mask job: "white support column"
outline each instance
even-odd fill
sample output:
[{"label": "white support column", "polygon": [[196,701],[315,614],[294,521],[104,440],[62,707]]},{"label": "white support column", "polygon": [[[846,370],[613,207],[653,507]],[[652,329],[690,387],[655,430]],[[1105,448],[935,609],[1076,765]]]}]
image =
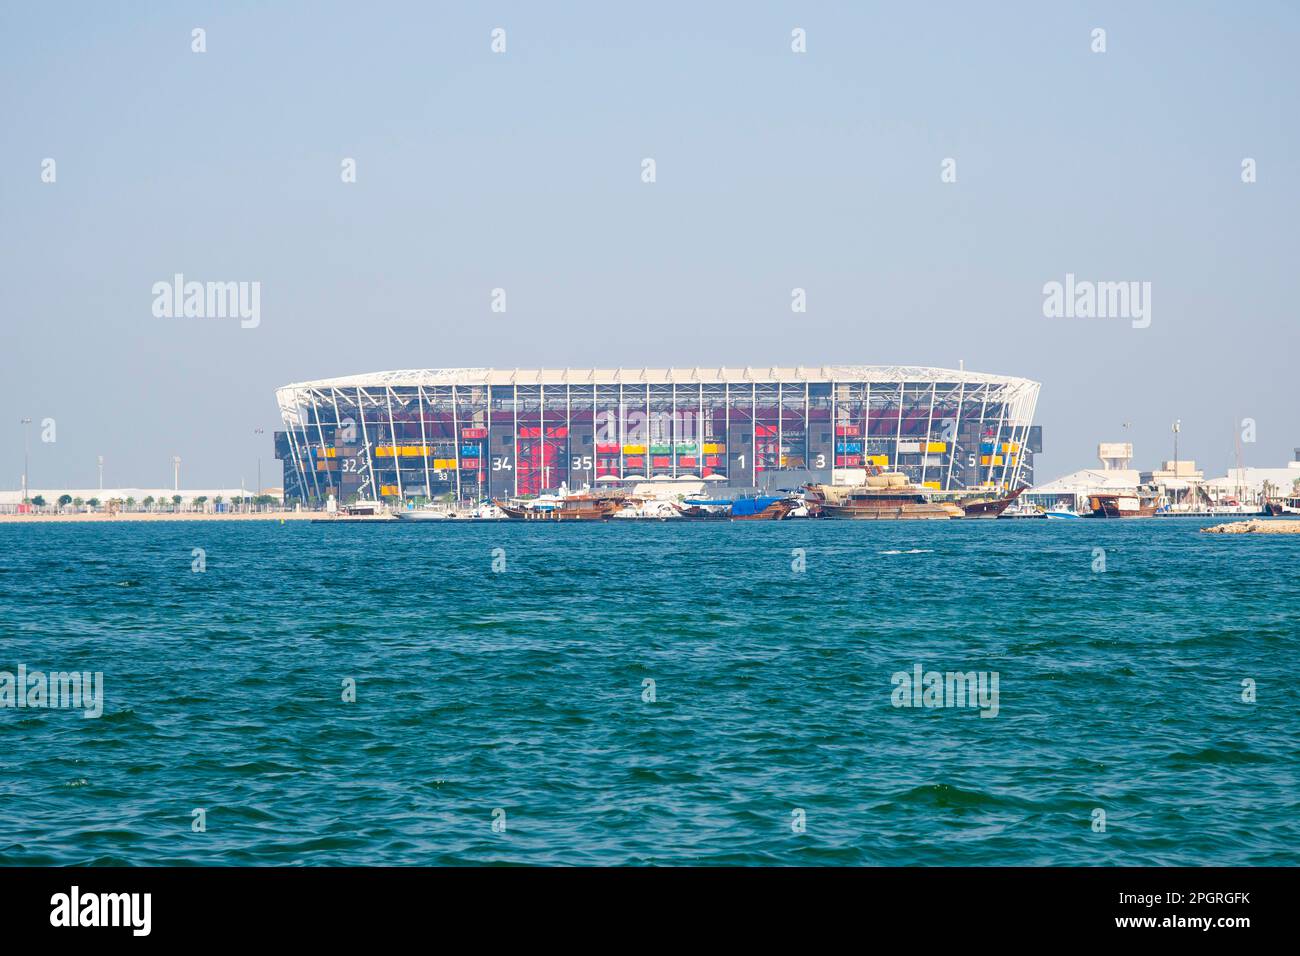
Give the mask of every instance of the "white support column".
[{"label": "white support column", "polygon": [[[324,437],[320,422],[319,406],[316,400],[316,390],[311,388],[310,393],[318,438],[321,458],[326,464],[327,485],[332,494],[334,490],[334,483],[332,477],[332,473],[329,469],[329,457],[326,450]],[[317,485],[317,493],[319,497],[319,489]],[[261,494],[260,487],[257,494]]]},{"label": "white support column", "polygon": [[1005,394],[1005,386],[1001,386],[999,395],[1001,411],[998,420],[998,426],[994,436],[993,445],[989,458],[989,467],[986,482],[996,488],[994,481],[994,470],[997,466],[996,460],[1000,453],[1001,437],[1007,414],[1007,404]]},{"label": "white support column", "polygon": [[426,493],[426,498],[431,499],[431,478],[429,468],[429,454],[430,448],[426,433],[425,418],[425,409],[428,402],[422,385],[417,385],[417,400],[419,404],[421,433],[421,446]]},{"label": "white support column", "polygon": [[922,467],[920,483],[924,486],[928,466],[929,450],[929,443],[932,427],[934,410],[937,388],[937,382],[932,382],[929,412],[922,451]]},{"label": "white support column", "polygon": [[678,458],[677,411],[677,392],[675,378],[671,384],[671,408],[669,426],[669,436],[670,464],[672,477],[676,478],[678,474]]},{"label": "white support column", "polygon": [[[979,457],[982,456],[983,434],[986,419],[988,402],[988,395],[991,387],[988,383],[984,383],[981,388],[981,406],[976,444],[976,464],[977,488],[985,483],[982,478],[982,465],[979,461]],[[991,473],[988,481],[991,483]]]},{"label": "white support column", "polygon": [[398,494],[399,499],[405,500],[401,475],[400,455],[392,409],[392,396],[393,392],[391,386],[385,386],[387,412],[390,425],[390,443],[393,453]]},{"label": "white support column", "polygon": [[804,386],[804,452],[803,457],[805,469],[809,469],[811,457],[810,431],[811,427],[810,418],[810,385],[805,377]]},{"label": "white support column", "polygon": [[[838,431],[839,427],[837,403],[838,391],[838,383],[832,376],[831,383],[831,457],[830,463],[832,474],[832,485],[834,481],[834,476],[838,466],[837,462],[839,441]],[[863,435],[863,451],[864,457],[866,452],[866,436]],[[868,406],[868,414],[870,410]]]},{"label": "white support column", "polygon": [[[456,501],[458,509],[461,501],[461,467],[460,462],[461,442],[458,415],[458,399],[455,382],[451,386],[451,400],[453,423],[453,439],[455,470]],[[427,474],[427,449],[426,451],[426,476]]]},{"label": "white support column", "polygon": [[[899,445],[901,442],[901,428],[906,398],[906,381],[900,381],[900,395],[898,409],[896,432],[896,439],[892,457],[892,467],[894,471],[899,471],[901,467],[899,460]],[[870,410],[868,406],[868,422]]]},{"label": "white support column", "polygon": [[[291,457],[294,463],[295,469],[298,473],[303,495],[307,493],[306,469],[301,460],[297,447],[293,422],[286,422],[291,452]],[[299,396],[295,390],[293,399],[295,408],[294,412],[295,418],[300,418]],[[24,495],[28,489],[24,487]]]},{"label": "white support column", "polygon": [[724,381],[724,426],[726,434],[724,445],[724,452],[722,458],[725,464],[727,481],[728,485],[731,485],[732,474],[730,464],[730,459],[732,455],[732,447],[730,427],[730,406],[729,381]]},{"label": "white support column", "polygon": [[[565,453],[563,457],[566,480],[571,486],[575,483],[572,466],[573,437],[572,420],[572,387],[568,380],[568,376],[566,371],[564,390],[565,388],[565,432],[564,443]],[[594,488],[594,472],[591,476],[591,483]],[[595,458],[593,449],[593,471]]]},{"label": "white support column", "polygon": [[779,473],[782,467],[783,445],[784,407],[783,400],[783,383],[781,379],[778,379],[777,386],[777,404],[778,426],[778,436],[776,458],[776,469]]},{"label": "white support column", "polygon": [[959,395],[956,419],[951,439],[948,444],[948,469],[944,484],[944,490],[952,490],[951,480],[953,464],[955,459],[962,414],[964,407],[964,390],[965,382],[964,377],[959,385]]},{"label": "white support column", "polygon": [[357,411],[362,431],[365,458],[372,500],[379,500],[379,486],[375,476],[374,459],[366,425],[366,418],[361,389],[358,385],[356,389]]}]

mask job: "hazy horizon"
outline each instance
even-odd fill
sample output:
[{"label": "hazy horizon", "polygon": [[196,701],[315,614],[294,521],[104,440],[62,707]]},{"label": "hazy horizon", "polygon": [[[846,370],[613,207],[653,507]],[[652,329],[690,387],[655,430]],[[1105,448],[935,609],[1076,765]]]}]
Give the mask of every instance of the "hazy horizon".
[{"label": "hazy horizon", "polygon": [[[1139,468],[1173,457],[1172,420],[1182,419],[1179,452],[1214,477],[1233,465],[1242,418],[1254,419],[1257,440],[1241,447],[1244,465],[1283,466],[1300,442],[1296,420],[1294,291],[1300,73],[1294,53],[1300,10],[1277,2],[1240,9],[1175,3],[900,7],[660,4],[652,8],[379,5],[202,3],[183,7],[25,6],[1,10],[0,238],[6,310],[0,377],[0,488],[18,488],[23,466],[23,417],[30,417],[32,487],[93,487],[102,454],[105,486],[171,486],[174,454],[187,487],[253,487],[260,453],[264,485],[281,483],[270,434],[280,426],[274,389],[290,382],[401,368],[926,365],[1021,376],[1040,381],[1038,482],[1093,464],[1098,441],[1133,441]],[[156,317],[154,285],[179,273],[194,281],[260,283],[259,321]],[[1150,283],[1150,321],[1044,317],[1044,285],[1070,275],[1081,281]],[[793,288],[806,289],[807,312],[791,312]],[[44,418],[56,421],[57,441],[40,441]],[[507,312],[490,309],[496,288],[507,290]],[[806,53],[791,50],[794,29],[806,30]],[[492,52],[493,29],[505,29],[506,52]],[[1092,52],[1094,28],[1105,29],[1106,52]],[[643,159],[655,159],[655,182],[642,182]],[[205,30],[206,52],[192,51],[194,28]],[[1242,182],[1244,159],[1254,160],[1257,182]],[[956,182],[941,180],[947,158],[956,159]]]}]

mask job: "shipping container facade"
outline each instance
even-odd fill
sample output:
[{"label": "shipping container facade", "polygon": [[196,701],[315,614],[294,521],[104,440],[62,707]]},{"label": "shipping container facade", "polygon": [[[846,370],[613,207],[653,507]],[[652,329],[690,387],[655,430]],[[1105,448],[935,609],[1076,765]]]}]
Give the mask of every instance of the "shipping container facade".
[{"label": "shipping container facade", "polygon": [[286,386],[276,392],[287,430],[276,434],[277,457],[283,459],[285,494],[293,500],[319,504],[331,493],[340,501],[379,497],[413,500],[447,495],[476,500],[535,493],[567,483],[571,488],[639,476],[717,477],[719,484],[743,487],[782,488],[783,475],[831,481],[833,469],[876,467],[905,472],[913,481],[945,489],[1020,487],[1032,483],[1032,458],[1042,442],[1032,420],[1039,385],[1030,380],[944,369],[833,366],[789,369],[437,370],[380,373]]}]

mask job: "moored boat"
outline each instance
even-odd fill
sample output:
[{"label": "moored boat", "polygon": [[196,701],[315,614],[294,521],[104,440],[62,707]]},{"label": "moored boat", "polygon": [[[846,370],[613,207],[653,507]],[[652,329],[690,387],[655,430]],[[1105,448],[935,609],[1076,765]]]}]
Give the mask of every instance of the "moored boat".
[{"label": "moored boat", "polygon": [[732,499],[713,499],[701,497],[687,497],[681,503],[673,503],[682,518],[694,520],[724,520],[730,517],[731,508],[733,503]]},{"label": "moored boat", "polygon": [[449,520],[457,517],[456,513],[443,506],[424,506],[419,508],[406,509],[395,512],[395,516],[400,520],[417,522],[424,521]]},{"label": "moored boat", "polygon": [[527,503],[511,503],[499,500],[493,502],[508,518],[518,520],[573,521],[608,520],[627,502],[623,498],[591,495],[574,495],[541,504]]},{"label": "moored boat", "polygon": [[732,502],[729,517],[734,520],[784,520],[796,507],[799,503],[795,498],[760,496],[752,498],[738,498]]},{"label": "moored boat", "polygon": [[911,485],[903,474],[869,475],[867,486],[849,486],[807,485],[807,501],[824,518],[861,520],[918,519],[946,520],[964,513],[957,504],[931,501],[925,490]]},{"label": "moored boat", "polygon": [[1056,520],[1077,520],[1083,518],[1084,516],[1076,512],[1063,507],[1060,507],[1048,510],[1043,514],[1047,519]]},{"label": "moored boat", "polygon": [[384,502],[360,500],[347,505],[340,509],[335,509],[328,512],[328,516],[323,518],[313,518],[311,523],[366,523],[391,522],[397,520]]},{"label": "moored boat", "polygon": [[1025,488],[1020,488],[1003,497],[985,496],[978,496],[960,500],[956,503],[962,508],[964,518],[995,519],[1002,515],[1012,503],[1016,501],[1023,492]]},{"label": "moored boat", "polygon": [[1089,506],[1092,510],[1092,517],[1113,518],[1138,518],[1155,516],[1159,501],[1155,496],[1138,493],[1098,493],[1089,495]]}]

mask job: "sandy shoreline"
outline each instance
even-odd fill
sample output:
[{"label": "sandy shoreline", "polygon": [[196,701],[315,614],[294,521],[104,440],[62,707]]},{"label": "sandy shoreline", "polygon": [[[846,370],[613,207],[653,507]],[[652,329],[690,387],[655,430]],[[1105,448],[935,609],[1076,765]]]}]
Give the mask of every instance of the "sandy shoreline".
[{"label": "sandy shoreline", "polygon": [[0,524],[13,524],[106,523],[159,522],[176,521],[214,521],[218,522],[307,520],[326,516],[323,511],[290,511],[246,513],[188,513],[120,513],[113,515],[101,513],[51,514],[0,514]]}]

